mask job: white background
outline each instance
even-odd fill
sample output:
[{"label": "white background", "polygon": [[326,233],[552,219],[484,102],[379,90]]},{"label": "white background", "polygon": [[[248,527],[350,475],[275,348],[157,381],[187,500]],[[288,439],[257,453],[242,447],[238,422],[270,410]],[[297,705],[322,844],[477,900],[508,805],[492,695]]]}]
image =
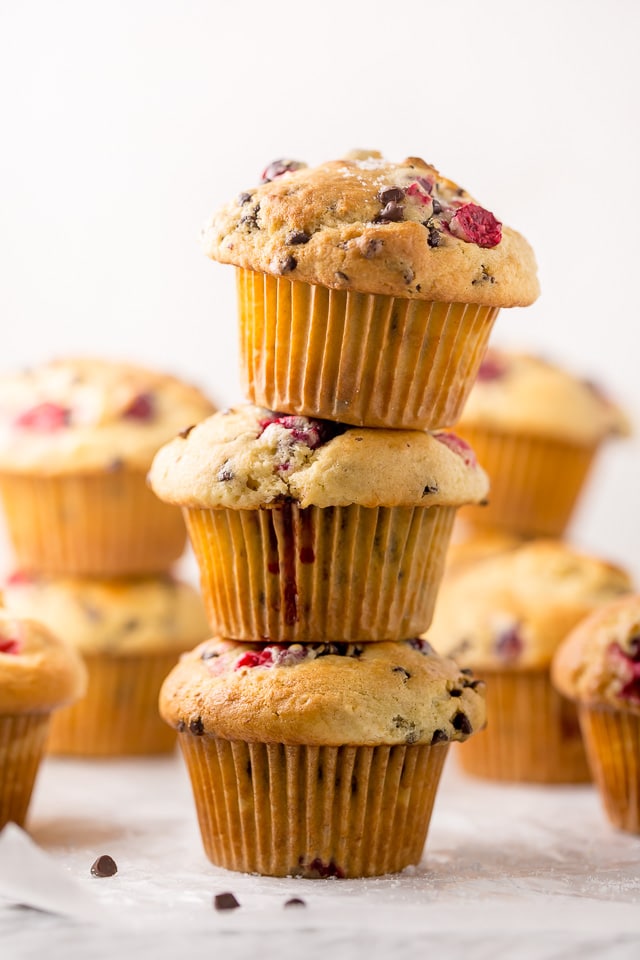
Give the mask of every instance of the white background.
[{"label": "white background", "polygon": [[[179,373],[203,385],[223,405],[238,401],[233,269],[209,262],[199,251],[199,228],[216,207],[257,182],[262,168],[272,159],[287,155],[314,164],[356,147],[379,148],[392,160],[421,154],[531,241],[538,257],[543,295],[532,308],[501,312],[494,341],[541,352],[604,384],[640,424],[637,236],[640,231],[638,96],[640,92],[640,4],[630,0],[542,0],[526,4],[503,0],[409,0],[397,5],[369,0],[218,1],[210,0],[0,0],[0,313],[3,331],[0,373],[62,354],[88,352],[138,360]],[[640,577],[640,519],[636,502],[640,465],[638,440],[608,446],[573,527],[575,541],[630,566]]]}]

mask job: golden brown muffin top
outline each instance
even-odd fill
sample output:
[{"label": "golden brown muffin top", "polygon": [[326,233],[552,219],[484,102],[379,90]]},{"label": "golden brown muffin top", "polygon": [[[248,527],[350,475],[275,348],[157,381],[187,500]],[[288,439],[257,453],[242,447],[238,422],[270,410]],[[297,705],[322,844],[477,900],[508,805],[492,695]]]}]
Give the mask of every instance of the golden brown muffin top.
[{"label": "golden brown muffin top", "polygon": [[463,436],[465,427],[495,429],[499,431],[557,438],[584,445],[595,443],[610,435],[629,433],[629,423],[624,413],[595,382],[577,377],[557,364],[532,355],[490,349],[484,359],[458,424]]},{"label": "golden brown muffin top", "polygon": [[75,700],[84,694],[86,687],[86,670],[79,654],[41,624],[31,620],[20,618],[5,610],[0,610],[0,715],[9,715],[35,713],[48,713],[53,709]]},{"label": "golden brown muffin top", "polygon": [[450,660],[437,656],[423,640],[367,644],[324,643],[303,645],[245,644],[215,638],[186,653],[165,681],[160,694],[160,710],[164,719],[176,729],[233,740],[315,745],[386,745],[441,742],[464,739],[485,725],[484,686]]},{"label": "golden brown muffin top", "polygon": [[192,586],[174,579],[172,575],[107,579],[86,577],[51,577],[30,573],[18,572],[9,577],[2,589],[5,607],[17,616],[29,617],[40,622],[59,635],[84,654],[105,653],[121,656],[150,652],[181,651],[189,649],[210,635],[201,596]]},{"label": "golden brown muffin top", "polygon": [[560,692],[569,698],[592,706],[609,708],[640,714],[640,594],[620,598],[595,611],[575,627],[560,646],[552,662],[552,681]]},{"label": "golden brown muffin top", "polygon": [[359,153],[310,169],[296,161],[282,160],[270,164],[263,173],[261,185],[247,190],[216,214],[203,232],[204,250],[212,259],[257,271],[332,288],[434,301],[468,302],[501,307],[531,304],[539,294],[534,255],[526,240],[515,231],[502,225],[491,212],[477,204],[471,195],[420,158],[411,157],[400,163],[389,163],[375,153]]},{"label": "golden brown muffin top", "polygon": [[426,636],[437,650],[474,669],[538,669],[547,667],[557,647],[573,627],[592,610],[633,589],[626,571],[605,561],[579,552],[559,540],[534,540],[468,566],[449,576],[440,589],[433,622]]},{"label": "golden brown muffin top", "polygon": [[415,506],[456,505],[484,500],[488,491],[488,481],[469,447],[452,433],[358,428],[299,416],[281,415],[247,403],[236,408],[217,413],[163,447],[155,456],[149,477],[151,487],[162,500],[191,507],[243,509],[254,509],[287,501],[295,501],[301,506]]},{"label": "golden brown muffin top", "polygon": [[130,364],[103,359],[75,357],[55,360],[0,379],[0,470],[16,473],[62,474],[86,471],[131,468],[146,471],[157,449],[180,430],[204,418],[214,410],[213,405],[198,389],[172,376]]}]

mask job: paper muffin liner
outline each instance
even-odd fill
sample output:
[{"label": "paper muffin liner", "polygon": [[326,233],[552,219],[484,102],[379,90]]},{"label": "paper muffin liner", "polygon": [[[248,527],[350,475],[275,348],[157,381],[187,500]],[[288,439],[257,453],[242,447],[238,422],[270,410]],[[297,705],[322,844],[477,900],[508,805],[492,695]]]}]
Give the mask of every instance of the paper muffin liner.
[{"label": "paper muffin liner", "polygon": [[590,780],[590,773],[580,731],[578,716],[574,704],[562,697],[552,687],[548,670],[508,671],[474,670],[475,677],[486,681],[487,727],[458,748],[458,760],[463,769],[470,774],[494,780],[551,784],[586,782]]},{"label": "paper muffin liner", "polygon": [[212,632],[237,640],[269,639],[274,642],[306,642],[402,640],[422,634],[430,624],[455,512],[455,507],[418,507],[366,508],[357,506],[303,509],[294,504],[281,504],[266,510],[185,509],[186,522],[200,571],[203,597]]},{"label": "paper muffin liner", "polygon": [[364,877],[396,872],[420,861],[448,744],[399,746],[313,746],[236,742],[184,732],[178,735],[189,771],[205,852],[213,863],[228,869],[274,876],[323,877]]},{"label": "paper muffin liner", "polygon": [[110,576],[158,573],[167,570],[184,551],[186,533],[179,508],[161,502],[146,485],[145,473],[137,471],[118,470],[111,472],[71,476],[33,476],[6,474],[0,475],[0,494],[3,498],[8,532],[19,568],[55,575],[71,575]]},{"label": "paper muffin liner", "polygon": [[160,718],[158,711],[158,698],[161,685],[167,675],[177,662],[179,654],[172,652],[121,656],[105,655],[84,656],[88,672],[87,692],[84,698],[71,705],[58,710],[52,717],[47,749],[51,754],[91,757],[103,757],[167,753],[174,749],[176,740],[175,733]]},{"label": "paper muffin liner", "polygon": [[590,446],[575,444],[557,439],[504,433],[495,430],[464,426],[458,429],[466,441],[471,444],[478,459],[490,477],[491,487],[488,506],[468,506],[461,508],[460,519],[477,526],[499,528],[525,536],[561,536],[569,522],[586,479],[597,448],[595,444]]},{"label": "paper muffin liner", "polygon": [[456,424],[482,360],[498,308],[471,304],[431,302],[333,289],[238,268],[237,281],[239,311],[241,380],[246,394],[254,403],[281,412],[318,417],[361,426],[412,429],[433,429]]},{"label": "paper muffin liner", "polygon": [[633,713],[604,708],[598,708],[580,704],[578,708],[579,718],[593,777],[598,789],[607,815],[611,823],[619,829],[631,833],[640,834],[640,716]]},{"label": "paper muffin liner", "polygon": [[49,720],[49,713],[44,714],[33,714],[0,716],[0,829],[10,821],[22,826],[25,822],[35,780],[43,753]]}]

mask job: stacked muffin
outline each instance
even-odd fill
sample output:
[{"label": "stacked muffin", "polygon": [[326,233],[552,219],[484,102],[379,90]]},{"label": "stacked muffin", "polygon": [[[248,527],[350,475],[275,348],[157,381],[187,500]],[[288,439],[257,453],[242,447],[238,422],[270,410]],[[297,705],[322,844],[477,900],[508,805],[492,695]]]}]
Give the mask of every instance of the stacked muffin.
[{"label": "stacked muffin", "polygon": [[183,552],[186,536],[180,512],[159,502],[146,486],[146,473],[157,448],[178,430],[211,413],[212,405],[199,391],[168,376],[133,366],[104,360],[75,358],[52,362],[4,379],[0,385],[0,488],[17,569],[2,591],[5,604],[18,615],[40,621],[84,654],[89,677],[86,697],[72,707],[58,711],[51,725],[49,748],[54,752],[97,756],[170,750],[174,740],[157,717],[156,702],[160,683],[180,652],[207,636],[206,620],[196,591],[175,581],[168,570]]},{"label": "stacked muffin", "polygon": [[455,509],[485,500],[489,485],[468,444],[443,429],[454,424],[477,372],[498,307],[531,303],[537,293],[534,258],[525,241],[421,159],[386,164],[378,155],[360,154],[310,170],[292,161],[278,161],[265,169],[260,187],[244,193],[217,215],[204,233],[207,254],[237,267],[242,379],[250,403],[216,414],[164,447],[154,459],[149,481],[160,499],[182,506],[201,573],[204,601],[215,637],[184,657],[162,686],[161,713],[179,732],[190,773],[206,852],[214,862],[231,868],[277,875],[360,876],[395,871],[420,859],[442,763],[450,740],[464,740],[484,724],[483,685],[416,637],[430,624]]},{"label": "stacked muffin", "polygon": [[[633,588],[625,573],[601,559],[584,555],[559,539],[563,536],[598,449],[609,436],[625,434],[629,428],[623,412],[596,386],[539,357],[488,350],[458,425],[462,435],[475,446],[491,478],[491,501],[481,509],[471,505],[461,511],[443,594],[428,638],[442,650],[487,679],[488,727],[459,758],[465,770],[496,779],[538,782],[578,782],[587,778],[588,771],[575,708],[552,689],[549,673],[552,655],[568,631],[598,606]],[[535,702],[535,724],[531,711]]]}]

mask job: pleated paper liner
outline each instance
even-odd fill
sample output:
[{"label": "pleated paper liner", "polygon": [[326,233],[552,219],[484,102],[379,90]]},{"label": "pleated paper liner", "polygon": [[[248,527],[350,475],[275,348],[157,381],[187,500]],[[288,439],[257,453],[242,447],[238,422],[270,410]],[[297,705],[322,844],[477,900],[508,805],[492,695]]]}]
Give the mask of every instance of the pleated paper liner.
[{"label": "pleated paper liner", "polygon": [[147,487],[144,473],[125,470],[70,476],[39,476],[0,474],[0,493],[3,497],[9,536],[18,568],[50,574],[107,576],[144,574],[166,571],[182,553],[187,538],[180,509],[161,502]]},{"label": "pleated paper liner", "polygon": [[366,508],[357,506],[303,509],[294,504],[281,504],[265,510],[185,509],[186,521],[200,571],[203,598],[213,633],[239,640],[269,639],[274,642],[306,642],[400,640],[419,635],[429,627],[455,512],[455,507],[418,507]]},{"label": "pleated paper liner", "polygon": [[499,308],[470,304],[442,303],[336,290],[238,268],[237,279],[240,328],[240,355],[242,387],[251,401],[276,411],[312,416],[361,426],[412,429],[431,429],[455,425],[475,379]]},{"label": "pleated paper liner", "polygon": [[22,826],[25,822],[35,780],[42,756],[49,722],[49,713],[0,716],[0,829],[10,821]]},{"label": "pleated paper liner", "polygon": [[620,830],[640,835],[640,714],[593,707],[581,704],[578,708],[581,726],[592,774],[597,786],[607,815],[611,823]]},{"label": "pleated paper liner", "polygon": [[211,862],[228,869],[273,876],[324,877],[364,877],[396,872],[420,861],[448,744],[399,746],[314,746],[232,742],[205,735],[197,737],[187,732],[178,735],[191,779],[204,848]]},{"label": "pleated paper liner", "polygon": [[458,748],[457,757],[462,768],[472,775],[501,781],[548,784],[589,782],[590,774],[575,706],[556,692],[551,684],[548,670],[496,671],[474,670],[475,676],[486,681],[487,727]]},{"label": "pleated paper liner", "polygon": [[90,757],[107,757],[156,754],[169,752],[175,748],[175,732],[161,720],[158,711],[158,696],[163,681],[178,659],[179,653],[165,653],[118,656],[102,655],[84,656],[88,672],[88,685],[85,697],[72,705],[62,708],[53,715],[47,749],[50,754]]},{"label": "pleated paper liner", "polygon": [[585,446],[550,438],[502,433],[496,430],[464,426],[458,431],[472,446],[479,461],[490,476],[491,487],[488,506],[466,506],[461,508],[460,519],[475,526],[496,528],[526,536],[544,536],[559,537],[567,527],[586,479],[596,451],[595,445]]}]

